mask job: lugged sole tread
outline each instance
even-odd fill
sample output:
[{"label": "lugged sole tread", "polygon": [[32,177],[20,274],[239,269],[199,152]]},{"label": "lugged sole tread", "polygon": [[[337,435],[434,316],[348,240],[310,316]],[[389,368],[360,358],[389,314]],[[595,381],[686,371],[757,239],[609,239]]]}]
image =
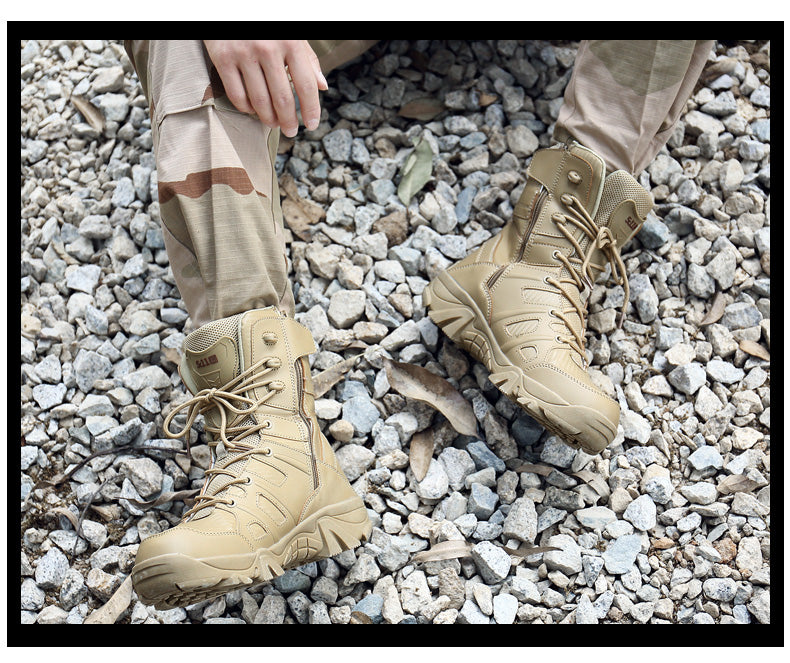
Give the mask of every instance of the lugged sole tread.
[{"label": "lugged sole tread", "polygon": [[[357,522],[338,516],[325,516],[317,520],[312,531],[299,531],[289,539],[279,541],[276,548],[282,548],[282,553],[275,553],[270,549],[259,550],[251,567],[245,570],[222,569],[186,555],[168,554],[146,560],[132,569],[134,587],[141,601],[160,610],[184,607],[215,598],[234,590],[248,587],[270,581],[292,568],[330,557],[356,547],[369,539],[372,528],[363,505],[354,511],[364,512],[364,520]],[[187,566],[202,573],[201,577],[184,580],[175,579]],[[320,547],[305,547],[299,545],[305,540],[320,541]],[[294,551],[308,551],[304,558]],[[163,576],[174,576],[170,582]]]}]

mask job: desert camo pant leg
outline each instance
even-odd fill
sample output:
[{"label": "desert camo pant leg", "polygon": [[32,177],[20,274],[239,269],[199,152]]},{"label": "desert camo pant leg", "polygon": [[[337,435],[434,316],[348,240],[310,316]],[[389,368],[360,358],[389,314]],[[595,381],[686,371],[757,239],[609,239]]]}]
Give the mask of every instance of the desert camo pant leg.
[{"label": "desert camo pant leg", "polygon": [[[126,48],[150,105],[153,140],[157,164],[159,203],[164,239],[175,280],[193,323],[197,326],[253,308],[275,305],[293,316],[294,301],[288,274],[278,183],[274,166],[280,131],[267,128],[255,116],[239,112],[225,96],[223,85],[200,40],[125,41]],[[325,73],[367,50],[376,40],[321,40],[312,43]]]},{"label": "desert camo pant leg", "polygon": [[273,166],[280,132],[266,127],[256,117],[237,111],[224,94],[224,88],[200,40],[149,41],[126,43],[150,105],[152,132],[157,164],[159,204],[164,238],[174,278],[195,326],[247,310],[274,304],[293,315],[293,296],[287,274],[284,237],[277,180]]},{"label": "desert camo pant leg", "polygon": [[623,169],[636,176],[651,162],[666,143],[701,73],[713,46],[714,41],[674,40],[602,40],[581,42],[554,132],[554,138],[562,143],[571,136],[603,157],[609,170]]}]

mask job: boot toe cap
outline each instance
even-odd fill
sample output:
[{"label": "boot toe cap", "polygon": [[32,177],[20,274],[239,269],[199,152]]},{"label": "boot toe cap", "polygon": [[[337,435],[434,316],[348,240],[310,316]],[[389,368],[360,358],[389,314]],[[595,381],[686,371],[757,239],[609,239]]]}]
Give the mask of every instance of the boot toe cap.
[{"label": "boot toe cap", "polygon": [[527,396],[518,399],[520,404],[549,430],[556,433],[574,447],[580,447],[590,453],[598,453],[609,445],[616,436],[620,414],[619,404],[588,381],[584,381],[553,366],[540,366],[527,372]]}]

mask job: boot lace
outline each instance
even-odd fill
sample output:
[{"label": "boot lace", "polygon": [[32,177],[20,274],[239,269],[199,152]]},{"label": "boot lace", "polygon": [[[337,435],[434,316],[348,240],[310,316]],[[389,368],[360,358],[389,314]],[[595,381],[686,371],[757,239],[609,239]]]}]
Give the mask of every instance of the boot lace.
[{"label": "boot lace", "polygon": [[[197,416],[216,408],[220,417],[219,426],[205,425],[205,431],[212,434],[207,443],[212,450],[212,454],[216,459],[216,448],[221,442],[227,452],[239,452],[228,460],[224,466],[208,468],[205,473],[207,479],[200,494],[196,495],[194,506],[182,515],[184,520],[202,509],[218,504],[233,505],[233,500],[220,495],[231,485],[250,483],[248,478],[243,480],[230,470],[229,466],[249,456],[256,455],[268,456],[273,453],[269,447],[258,448],[241,442],[245,438],[272,425],[268,420],[258,423],[244,423],[247,416],[285,387],[284,382],[262,379],[267,374],[281,366],[282,362],[278,357],[270,356],[261,359],[220,388],[203,389],[170,412],[166,418],[163,427],[166,437],[173,439],[186,437],[187,453],[191,455],[189,432]],[[216,495],[205,495],[211,476],[224,475],[232,478]],[[187,419],[182,429],[173,431],[170,426],[173,419],[183,410],[187,410]],[[260,399],[248,398],[244,393],[262,387],[267,391]],[[239,403],[247,407],[238,407]]]},{"label": "boot lace", "polygon": [[[544,281],[559,290],[571,306],[561,310],[552,310],[551,314],[563,321],[571,336],[557,336],[558,340],[568,343],[573,349],[579,353],[586,366],[584,334],[578,331],[567,316],[575,312],[582,322],[582,330],[587,313],[586,301],[581,304],[577,303],[565,286],[574,285],[582,292],[585,288],[592,290],[593,282],[597,276],[593,271],[604,272],[605,266],[591,261],[596,250],[600,250],[611,266],[612,281],[623,287],[625,296],[623,306],[618,317],[618,327],[622,326],[629,299],[629,287],[625,269],[616,240],[608,227],[599,227],[576,197],[566,192],[560,198],[568,213],[555,212],[552,216],[554,223],[575,249],[575,256],[569,258],[557,250],[552,255],[563,263],[571,277],[558,279],[547,277]],[[568,225],[581,229],[590,240],[586,253],[574,236]]]}]

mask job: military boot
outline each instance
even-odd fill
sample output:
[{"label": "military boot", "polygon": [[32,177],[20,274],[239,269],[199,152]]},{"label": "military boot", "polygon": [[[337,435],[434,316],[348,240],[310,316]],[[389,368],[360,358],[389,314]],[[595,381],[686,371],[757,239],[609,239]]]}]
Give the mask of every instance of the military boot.
[{"label": "military boot", "polygon": [[639,230],[652,206],[651,196],[624,170],[607,175],[602,158],[576,142],[538,151],[529,165],[527,182],[510,222],[478,249],[434,279],[422,294],[431,318],[453,340],[488,367],[491,382],[551,432],[573,446],[597,454],[615,438],[619,421],[619,405],[590,381],[585,353],[586,299],[597,276],[611,264],[611,277],[625,288],[624,312],[629,300],[628,283],[619,249]]},{"label": "military boot", "polygon": [[[167,437],[187,436],[196,416],[203,414],[212,459],[202,489],[178,526],[141,541],[132,575],[135,589],[142,602],[163,609],[193,604],[240,588],[267,581],[292,568],[354,548],[369,537],[372,527],[362,500],[352,489],[316,419],[308,355],[317,349],[309,330],[270,306],[210,322],[186,336],[180,374],[193,397],[169,413],[164,425]],[[182,431],[171,430],[174,417],[186,411],[187,417]]]}]

